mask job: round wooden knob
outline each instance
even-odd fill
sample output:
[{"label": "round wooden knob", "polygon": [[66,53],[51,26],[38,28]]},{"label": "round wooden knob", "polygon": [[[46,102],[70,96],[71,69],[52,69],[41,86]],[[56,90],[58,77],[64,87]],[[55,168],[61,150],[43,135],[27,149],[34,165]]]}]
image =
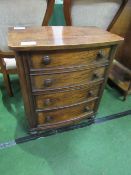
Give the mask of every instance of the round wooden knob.
[{"label": "round wooden knob", "polygon": [[44,80],[44,86],[46,87],[50,87],[52,84],[52,80],[51,79],[48,79]]},{"label": "round wooden knob", "polygon": [[101,50],[97,53],[97,57],[95,58],[100,59],[101,59],[105,57],[105,56],[102,50]]},{"label": "round wooden knob", "polygon": [[90,109],[87,105],[85,108],[86,113],[87,112],[91,111],[90,110]]},{"label": "round wooden knob", "polygon": [[51,100],[49,99],[45,99],[44,103],[47,107],[48,106],[51,104]]},{"label": "round wooden knob", "polygon": [[94,96],[93,91],[89,91],[88,93],[88,97],[93,97]]},{"label": "round wooden knob", "polygon": [[96,71],[93,75],[92,79],[94,80],[95,79],[101,78],[100,77],[99,75]]},{"label": "round wooden knob", "polygon": [[49,122],[54,118],[51,116],[46,116],[45,118],[45,122]]},{"label": "round wooden knob", "polygon": [[51,63],[51,58],[48,56],[44,56],[42,59],[44,64],[47,65]]}]

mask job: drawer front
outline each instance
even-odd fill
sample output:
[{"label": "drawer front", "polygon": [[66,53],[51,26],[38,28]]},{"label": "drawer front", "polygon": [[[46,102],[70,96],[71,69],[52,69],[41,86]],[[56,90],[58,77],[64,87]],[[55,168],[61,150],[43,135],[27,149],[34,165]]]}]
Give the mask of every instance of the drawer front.
[{"label": "drawer front", "polygon": [[87,114],[92,112],[93,114],[94,104],[95,106],[95,101],[93,101],[88,103],[87,103],[73,107],[62,109],[52,111],[48,112],[39,112],[37,113],[38,125],[47,124],[51,124],[64,121],[64,122],[68,120],[76,119],[76,121],[78,116],[79,118],[79,116],[84,114],[87,113]]},{"label": "drawer front", "polygon": [[46,109],[57,108],[61,106],[67,106],[71,105],[85,101],[89,100],[98,96],[98,92],[99,92],[100,85],[96,85],[95,87],[88,88],[88,89],[84,87],[76,90],[65,91],[65,92],[50,93],[42,95],[36,95],[35,98],[35,104],[37,109]]},{"label": "drawer front", "polygon": [[33,90],[37,90],[42,89],[47,90],[52,89],[56,89],[62,87],[68,87],[77,85],[88,84],[89,82],[93,82],[101,80],[103,78],[105,70],[105,67],[103,67],[99,68],[86,70],[76,71],[64,73],[52,74],[46,75],[48,74],[42,75],[32,75],[31,77],[31,81]]},{"label": "drawer front", "polygon": [[53,69],[51,68],[55,69],[64,67],[77,67],[83,65],[85,65],[84,66],[89,64],[100,63],[108,60],[108,56],[109,54],[110,48],[99,48],[101,49],[90,50],[82,51],[84,50],[74,51],[69,51],[65,52],[65,51],[57,53],[58,52],[48,53],[38,53],[31,55],[31,58],[29,63],[30,67],[30,68],[35,69]]}]

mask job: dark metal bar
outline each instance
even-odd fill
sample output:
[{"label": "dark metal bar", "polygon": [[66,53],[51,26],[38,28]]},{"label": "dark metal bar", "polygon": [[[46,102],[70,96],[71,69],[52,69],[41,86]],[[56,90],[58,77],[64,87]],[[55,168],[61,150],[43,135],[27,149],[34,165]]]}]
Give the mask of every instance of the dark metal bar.
[{"label": "dark metal bar", "polygon": [[19,138],[15,140],[17,144],[26,142],[32,140],[34,140],[41,137],[45,137],[59,133],[60,133],[76,129],[81,128],[88,126],[92,124],[97,124],[105,122],[109,120],[111,120],[126,116],[131,114],[131,110],[127,110],[129,111],[126,111],[114,114],[100,118],[94,118],[86,120],[83,122],[82,123],[70,126],[56,129],[54,130],[48,131],[41,133],[31,135],[20,138]]},{"label": "dark metal bar", "polygon": [[0,144],[0,149],[4,149],[5,148],[15,146],[17,144],[19,144],[34,140],[41,138],[42,138],[60,133],[72,130],[85,127],[93,124],[98,124],[109,121],[110,120],[116,119],[129,115],[131,115],[131,110],[127,110],[129,111],[126,111],[114,114],[100,118],[94,118],[85,120],[85,121],[78,124],[64,127],[56,129],[50,131],[46,131],[41,133],[36,134],[28,135],[24,137],[18,138],[12,141],[7,142],[3,143]]},{"label": "dark metal bar", "polygon": [[123,117],[131,114],[131,110],[127,110],[129,111],[126,111],[114,114],[100,118],[96,118],[95,120],[95,124],[106,122],[106,121],[115,119]]}]

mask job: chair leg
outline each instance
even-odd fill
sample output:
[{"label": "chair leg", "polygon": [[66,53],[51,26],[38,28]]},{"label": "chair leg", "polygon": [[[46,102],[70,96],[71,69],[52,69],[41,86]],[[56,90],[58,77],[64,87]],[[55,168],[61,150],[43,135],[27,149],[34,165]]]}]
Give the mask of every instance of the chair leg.
[{"label": "chair leg", "polygon": [[127,94],[129,93],[124,92],[123,101],[126,101],[127,97]]},{"label": "chair leg", "polygon": [[7,90],[9,96],[13,96],[13,94],[10,81],[9,74],[3,73],[4,83]]},{"label": "chair leg", "polygon": [[127,96],[131,88],[131,81],[130,79],[128,88],[126,92],[124,92],[124,96],[123,100],[124,102],[127,98]]}]

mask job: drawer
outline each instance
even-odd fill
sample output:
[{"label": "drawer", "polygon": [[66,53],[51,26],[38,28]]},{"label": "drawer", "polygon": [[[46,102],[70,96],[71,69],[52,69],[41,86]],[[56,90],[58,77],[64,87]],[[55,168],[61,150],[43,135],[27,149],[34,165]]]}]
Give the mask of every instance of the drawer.
[{"label": "drawer", "polygon": [[56,69],[70,67],[74,67],[83,66],[96,63],[100,63],[108,60],[108,56],[109,54],[110,48],[98,48],[100,49],[91,50],[87,50],[69,51],[59,51],[59,53],[57,52],[47,53],[49,52],[35,53],[32,54],[30,59],[29,60],[29,64],[31,69]]},{"label": "drawer", "polygon": [[64,121],[63,122],[71,120],[77,120],[77,118],[78,118],[82,115],[86,113],[88,114],[89,113],[93,113],[93,110],[95,105],[95,101],[91,101],[91,102],[76,106],[57,110],[45,112],[39,112],[37,113],[37,117],[38,125],[47,124],[51,124]]},{"label": "drawer", "polygon": [[101,80],[103,78],[105,70],[105,67],[99,67],[101,68],[91,69],[84,70],[78,71],[66,72],[55,74],[50,74],[36,75],[32,75],[31,78],[32,89],[36,91],[37,90],[43,89],[43,91],[46,90],[57,89],[67,87],[67,88],[73,86],[77,85],[88,84],[89,82],[93,82]]},{"label": "drawer", "polygon": [[70,90],[61,92],[44,94],[45,95],[37,95],[34,97],[35,101],[35,105],[37,109],[48,109],[57,108],[61,106],[67,106],[78,103],[89,100],[98,96],[99,88],[102,86],[100,85],[96,85],[96,86],[88,88],[86,87],[80,88],[76,90]]}]

